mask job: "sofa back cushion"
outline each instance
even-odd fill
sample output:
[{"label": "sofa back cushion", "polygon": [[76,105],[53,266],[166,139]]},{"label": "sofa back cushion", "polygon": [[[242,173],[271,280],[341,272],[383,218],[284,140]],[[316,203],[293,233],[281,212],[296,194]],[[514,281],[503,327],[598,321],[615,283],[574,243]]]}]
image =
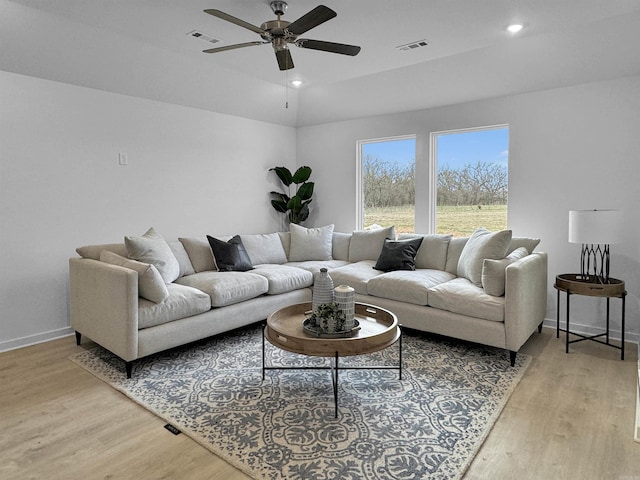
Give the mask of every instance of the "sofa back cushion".
[{"label": "sofa back cushion", "polygon": [[371,260],[376,261],[379,257],[386,239],[395,240],[396,238],[395,229],[392,225],[391,227],[368,230],[354,231],[351,238],[349,248],[349,256],[348,260],[351,262],[358,262],[364,260]]},{"label": "sofa back cushion", "polygon": [[109,251],[123,257],[127,257],[128,255],[127,249],[124,243],[111,243],[109,244],[103,244],[89,245],[83,246],[76,248],[76,252],[82,257],[87,259],[100,260],[100,255],[103,250]]},{"label": "sofa back cushion", "polygon": [[278,233],[271,233],[267,234],[251,234],[249,235],[241,234],[240,237],[253,265],[268,264],[282,264],[287,262],[287,256],[280,237]]},{"label": "sofa back cushion", "polygon": [[288,260],[292,262],[319,260],[332,260],[332,242],[334,226],[333,224],[322,227],[312,228],[307,228],[294,224],[290,224],[290,244]]},{"label": "sofa back cushion", "polygon": [[333,235],[332,246],[332,255],[334,260],[349,261],[349,250],[352,234],[348,233],[336,232],[334,231]]},{"label": "sofa back cushion", "polygon": [[398,237],[399,240],[411,239],[421,237],[423,240],[421,245],[415,258],[415,267],[418,269],[424,269],[445,270],[449,245],[452,235],[438,234],[399,234]]}]

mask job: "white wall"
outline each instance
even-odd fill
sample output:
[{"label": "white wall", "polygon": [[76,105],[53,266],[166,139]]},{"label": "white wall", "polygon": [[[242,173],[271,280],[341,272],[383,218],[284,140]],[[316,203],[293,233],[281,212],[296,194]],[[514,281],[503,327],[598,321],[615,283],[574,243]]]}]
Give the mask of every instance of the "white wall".
[{"label": "white wall", "polygon": [[[572,209],[623,208],[626,219],[625,242],[612,246],[612,275],[627,282],[627,337],[635,341],[640,340],[640,235],[639,220],[640,190],[637,186],[640,176],[640,137],[637,133],[640,119],[640,76],[621,79],[405,113],[299,128],[297,138],[297,162],[314,168],[318,206],[312,218],[315,225],[334,223],[338,231],[350,231],[356,226],[355,197],[355,164],[357,140],[409,134],[418,135],[417,176],[422,175],[427,161],[429,132],[506,123],[510,126],[509,206],[508,223],[516,236],[535,236],[542,239],[538,250],[549,252],[549,286],[547,320],[555,325],[556,311],[556,294],[553,285],[556,274],[574,272],[579,268],[579,245],[567,243],[568,211]],[[582,297],[572,299],[572,322],[586,332],[593,331],[593,326],[603,325],[604,301]],[[620,324],[619,300],[612,300],[613,329],[619,336]],[[417,225],[425,225],[424,218],[417,218]]]},{"label": "white wall", "polygon": [[[0,277],[0,351],[69,333],[68,302],[68,259],[78,245],[119,241],[127,234],[141,234],[153,225],[169,240],[182,236],[271,232],[282,228],[281,217],[270,206],[268,192],[278,186],[277,178],[267,170],[274,165],[295,165],[295,129],[246,119],[54,82],[0,71],[0,263],[3,273]],[[117,165],[120,151],[128,155],[129,166]]]}]

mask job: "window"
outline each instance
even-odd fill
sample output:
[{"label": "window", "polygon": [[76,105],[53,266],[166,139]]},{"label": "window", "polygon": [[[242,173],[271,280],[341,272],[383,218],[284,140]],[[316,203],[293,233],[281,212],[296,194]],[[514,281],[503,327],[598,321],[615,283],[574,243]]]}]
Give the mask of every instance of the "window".
[{"label": "window", "polygon": [[416,141],[415,136],[405,136],[384,139],[370,140],[358,142],[359,161],[358,161],[360,185],[359,197],[361,204],[359,210],[360,215],[358,228],[366,228],[376,225],[383,227],[394,225],[397,233],[411,233],[415,231],[415,163]]},{"label": "window", "polygon": [[433,133],[430,138],[431,152],[431,171],[436,173],[431,180],[431,203],[436,204],[435,215],[432,224],[436,227],[431,229],[437,233],[451,233],[457,236],[468,236],[478,227],[482,226],[490,230],[501,230],[507,228],[508,158],[508,144],[509,130],[507,125]]},{"label": "window", "polygon": [[[501,230],[507,228],[508,167],[509,129],[506,125],[436,132],[420,137],[418,150],[416,135],[359,141],[357,169],[358,228],[366,228],[376,225],[384,227],[395,225],[397,233],[429,232],[468,236],[478,227],[482,226],[490,230]],[[430,152],[428,160],[426,154],[417,156],[416,152]]]}]

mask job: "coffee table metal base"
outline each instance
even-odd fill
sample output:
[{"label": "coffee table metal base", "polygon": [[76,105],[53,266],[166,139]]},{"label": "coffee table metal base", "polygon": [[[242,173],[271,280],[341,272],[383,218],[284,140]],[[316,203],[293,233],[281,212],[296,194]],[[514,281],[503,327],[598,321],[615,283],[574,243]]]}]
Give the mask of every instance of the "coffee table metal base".
[{"label": "coffee table metal base", "polygon": [[398,370],[399,380],[402,380],[402,330],[400,325],[398,325],[399,334],[398,337],[398,344],[399,360],[397,366],[359,366],[343,367],[339,366],[339,355],[337,351],[334,357],[327,357],[332,359],[332,364],[329,366],[303,366],[299,367],[283,366],[267,366],[265,361],[266,355],[266,344],[265,331],[267,324],[263,324],[262,345],[262,380],[265,381],[265,372],[268,370],[331,370],[331,374],[333,387],[335,419],[338,417],[338,398],[339,376],[339,370]]}]

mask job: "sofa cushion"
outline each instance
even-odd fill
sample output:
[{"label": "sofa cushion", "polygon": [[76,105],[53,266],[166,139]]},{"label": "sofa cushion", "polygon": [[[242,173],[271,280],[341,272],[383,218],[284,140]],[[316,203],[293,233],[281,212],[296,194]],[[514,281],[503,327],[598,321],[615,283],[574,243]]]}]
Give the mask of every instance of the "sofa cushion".
[{"label": "sofa cushion", "polygon": [[264,277],[268,280],[268,294],[273,295],[289,292],[303,288],[310,287],[313,283],[313,275],[310,271],[291,266],[270,264],[257,265],[251,273],[260,275]]},{"label": "sofa cushion", "polygon": [[512,234],[511,230],[506,230],[495,232],[491,232],[483,228],[477,228],[466,243],[460,255],[457,270],[457,276],[466,278],[478,286],[482,287],[482,268],[484,259],[500,259],[505,257],[506,253]]},{"label": "sofa cushion", "polygon": [[195,271],[192,265],[188,255],[182,243],[178,241],[169,241],[168,244],[175,256],[178,261],[180,268],[180,276],[189,275],[195,273]]},{"label": "sofa cushion", "polygon": [[332,260],[332,241],[334,225],[328,225],[323,227],[313,228],[307,228],[294,224],[290,224],[290,243],[288,261],[295,261],[320,260]]},{"label": "sofa cushion", "polygon": [[233,271],[244,272],[253,269],[252,263],[245,249],[240,236],[236,235],[229,240],[225,241],[206,235],[211,248],[217,269],[220,271],[228,272]]},{"label": "sofa cushion", "polygon": [[[210,245],[206,237],[179,237],[179,241],[183,244],[193,267],[196,273],[207,271],[216,271],[217,268]],[[217,237],[222,240],[227,240],[231,237]]]},{"label": "sofa cushion", "polygon": [[333,259],[335,260],[317,261],[293,262],[289,262],[284,265],[288,266],[295,267],[303,269],[308,271],[314,274],[319,272],[321,268],[326,268],[330,270],[344,266],[349,264],[350,262],[342,260],[337,260]]},{"label": "sofa cushion", "polygon": [[504,311],[505,301],[504,297],[497,297],[489,295],[482,289],[466,278],[457,278],[450,281],[440,284],[429,289],[428,296],[429,306],[459,314],[499,322],[504,322]]},{"label": "sofa cushion", "polygon": [[180,266],[178,261],[165,240],[152,226],[147,232],[141,236],[125,236],[124,240],[128,253],[128,257],[139,261],[145,263],[153,264],[158,270],[166,283],[171,283],[180,276]]},{"label": "sofa cushion", "polygon": [[407,270],[411,271],[415,270],[415,257],[423,240],[421,236],[416,238],[401,240],[395,240],[385,239],[382,249],[374,267],[377,270],[387,272],[399,270]]},{"label": "sofa cushion", "polygon": [[333,231],[332,248],[332,258],[336,260],[340,260],[349,261],[349,248],[352,235],[351,233],[347,233],[337,232]]},{"label": "sofa cushion", "polygon": [[447,252],[447,257],[445,267],[446,271],[453,274],[457,274],[457,268],[459,259],[463,249],[467,242],[469,237],[455,237],[450,240]]},{"label": "sofa cushion", "polygon": [[197,289],[209,295],[212,307],[221,307],[241,302],[253,298],[257,297],[268,292],[268,280],[263,276],[248,272],[229,272],[207,271],[179,278],[176,283],[192,287]]},{"label": "sofa cushion", "polygon": [[523,247],[519,247],[504,258],[499,260],[491,259],[485,259],[483,263],[482,276],[482,286],[486,293],[495,296],[502,296],[505,292],[505,275],[506,267],[518,260],[527,256],[529,252]]},{"label": "sofa cushion", "polygon": [[402,240],[421,237],[423,240],[415,258],[415,265],[417,269],[426,269],[445,270],[449,245],[452,235],[438,234],[399,234],[397,239]]},{"label": "sofa cushion", "polygon": [[169,295],[166,284],[155,266],[150,264],[141,262],[123,257],[105,249],[100,256],[100,261],[134,270],[138,273],[138,295],[143,298],[155,303],[162,303]]},{"label": "sofa cushion", "polygon": [[376,261],[381,253],[385,239],[395,240],[395,229],[392,225],[391,227],[368,230],[354,231],[352,235],[349,247],[349,261],[354,263],[364,260],[371,260]]},{"label": "sofa cushion", "polygon": [[428,292],[429,288],[454,279],[455,275],[440,270],[428,269],[418,269],[414,271],[404,271],[400,270],[382,274],[370,279],[367,284],[367,293],[372,296],[394,300],[419,305],[428,305]]},{"label": "sofa cushion", "polygon": [[269,234],[255,234],[249,235],[241,234],[240,237],[249,257],[254,265],[265,264],[282,264],[287,262],[287,257],[282,242],[278,233],[271,233]]},{"label": "sofa cushion", "polygon": [[101,251],[106,250],[112,252],[123,257],[128,257],[128,252],[126,247],[124,243],[112,243],[110,244],[103,244],[89,245],[83,246],[76,248],[76,252],[82,257],[87,259],[100,260]]},{"label": "sofa cushion", "polygon": [[329,271],[331,277],[335,286],[342,285],[347,285],[353,287],[356,293],[363,294],[367,294],[367,282],[371,279],[383,273],[373,268],[375,264],[375,260],[364,260],[359,262],[349,264]]},{"label": "sofa cushion", "polygon": [[537,246],[540,242],[539,238],[516,237],[512,237],[507,250],[507,254],[510,254],[518,248],[523,247],[530,253],[534,251]]},{"label": "sofa cushion", "polygon": [[148,328],[209,311],[211,307],[211,303],[209,295],[197,289],[173,283],[166,286],[169,294],[165,301],[157,304],[143,299],[138,302],[138,325],[139,329]]}]

